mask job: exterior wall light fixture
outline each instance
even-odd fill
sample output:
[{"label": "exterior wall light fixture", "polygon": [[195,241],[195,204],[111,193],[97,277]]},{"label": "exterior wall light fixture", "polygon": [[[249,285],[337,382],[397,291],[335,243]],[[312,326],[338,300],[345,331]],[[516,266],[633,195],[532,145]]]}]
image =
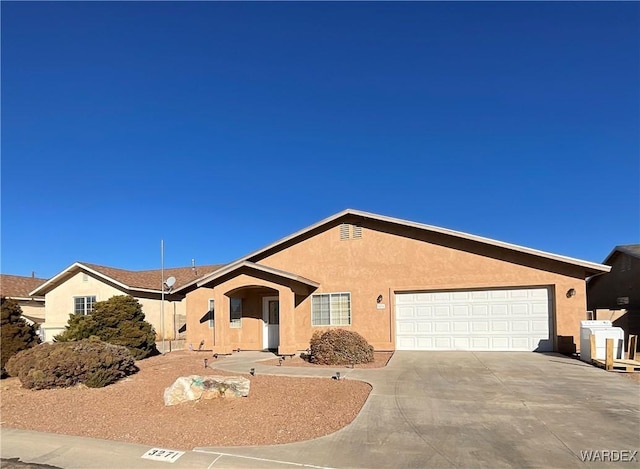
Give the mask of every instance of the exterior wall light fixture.
[{"label": "exterior wall light fixture", "polygon": [[381,303],[383,299],[383,296],[381,295],[379,295],[376,300],[378,302],[376,303]]},{"label": "exterior wall light fixture", "polygon": [[567,298],[570,298],[576,295],[576,290],[574,288],[570,288],[567,292],[566,294]]}]

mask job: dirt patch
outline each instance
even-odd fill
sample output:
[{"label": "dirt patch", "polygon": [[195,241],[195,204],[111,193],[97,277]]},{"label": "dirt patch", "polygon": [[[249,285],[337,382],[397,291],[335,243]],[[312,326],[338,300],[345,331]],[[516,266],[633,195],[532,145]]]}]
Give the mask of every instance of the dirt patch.
[{"label": "dirt patch", "polygon": [[123,441],[184,450],[200,446],[227,446],[280,444],[311,439],[334,432],[350,423],[361,409],[371,389],[370,385],[356,380],[334,380],[326,378],[300,378],[242,374],[252,382],[249,397],[233,399],[217,399],[165,407],[163,401],[163,390],[172,384],[177,377],[194,374],[207,375],[238,375],[204,367],[201,356],[193,352],[181,351],[136,362],[140,369],[137,374],[104,388],[94,389],[83,387],[34,391],[23,389],[17,377],[1,380],[1,404],[2,426],[7,427]]},{"label": "dirt patch", "polygon": [[299,356],[297,356],[290,358],[288,357],[280,362],[278,359],[272,359],[258,362],[263,365],[286,366],[301,367],[324,368],[380,368],[386,366],[393,354],[393,352],[374,352],[374,361],[370,363],[352,365],[320,365],[311,363]]},{"label": "dirt patch", "polygon": [[640,384],[640,372],[636,372],[630,373],[632,372],[628,372],[626,373],[617,373],[620,375],[635,382]]}]

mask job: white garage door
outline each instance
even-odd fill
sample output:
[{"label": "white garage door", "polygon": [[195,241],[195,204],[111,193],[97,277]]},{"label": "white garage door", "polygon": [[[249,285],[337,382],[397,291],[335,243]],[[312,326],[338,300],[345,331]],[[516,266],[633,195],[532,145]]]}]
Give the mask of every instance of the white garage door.
[{"label": "white garage door", "polygon": [[553,347],[549,334],[549,294],[547,288],[504,290],[399,293],[395,295],[396,331],[396,350],[463,350],[486,351],[551,351]]}]

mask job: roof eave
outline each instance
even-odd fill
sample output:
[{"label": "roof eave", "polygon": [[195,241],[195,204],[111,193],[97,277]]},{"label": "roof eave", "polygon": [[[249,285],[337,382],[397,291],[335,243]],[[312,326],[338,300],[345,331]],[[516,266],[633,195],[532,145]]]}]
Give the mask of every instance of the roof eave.
[{"label": "roof eave", "polygon": [[78,262],[76,262],[65,269],[57,275],[53,277],[28,294],[31,296],[41,296],[57,286],[58,281],[63,279],[68,274],[76,269],[80,270],[84,270],[113,284],[117,285],[126,290],[131,290],[132,288],[100,272],[90,268],[83,264]]},{"label": "roof eave", "polygon": [[249,254],[239,259],[235,262],[251,259],[278,246],[315,229],[349,215],[354,216],[358,216],[370,219],[434,232],[499,247],[506,249],[546,258],[556,261],[585,268],[589,272],[596,273],[600,272],[605,273],[610,271],[610,266],[551,253],[522,246],[466,233],[439,227],[371,213],[352,209],[346,209],[338,213],[296,232],[273,243]]},{"label": "roof eave", "polygon": [[223,276],[241,268],[245,267],[268,273],[275,275],[308,285],[315,288],[319,287],[319,283],[301,276],[263,265],[244,260],[240,260],[226,266],[223,268],[204,277],[197,282],[197,287],[201,287]]}]

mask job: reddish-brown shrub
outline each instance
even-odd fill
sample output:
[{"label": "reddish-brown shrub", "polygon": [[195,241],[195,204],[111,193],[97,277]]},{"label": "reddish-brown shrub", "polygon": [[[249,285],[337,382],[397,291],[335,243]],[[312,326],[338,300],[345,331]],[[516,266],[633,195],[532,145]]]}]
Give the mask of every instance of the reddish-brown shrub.
[{"label": "reddish-brown shrub", "polygon": [[17,376],[25,388],[34,389],[46,389],[71,386],[82,383],[90,387],[103,387],[138,371],[132,355],[126,347],[109,344],[93,339],[88,339],[75,342],[57,343],[46,343],[18,353],[7,362],[6,369],[11,376]]},{"label": "reddish-brown shrub", "polygon": [[322,332],[317,330],[313,335],[310,342],[310,362],[319,364],[342,365],[368,363],[374,361],[374,349],[362,336],[355,332],[342,329],[332,329]]}]

